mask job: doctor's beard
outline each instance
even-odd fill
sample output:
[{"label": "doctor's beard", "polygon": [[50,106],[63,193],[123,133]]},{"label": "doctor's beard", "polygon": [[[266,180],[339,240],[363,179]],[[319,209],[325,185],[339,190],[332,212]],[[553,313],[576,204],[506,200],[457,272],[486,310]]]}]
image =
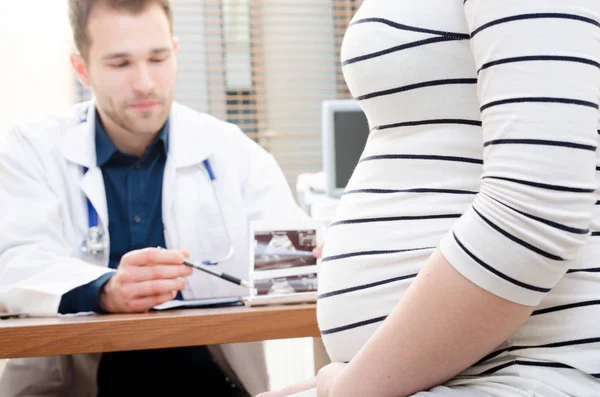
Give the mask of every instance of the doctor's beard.
[{"label": "doctor's beard", "polygon": [[[127,99],[118,103],[111,100],[109,107],[103,109],[107,116],[116,124],[121,128],[135,135],[155,135],[162,127],[168,118],[171,108],[172,100],[154,95],[148,95]],[[135,107],[141,102],[151,102],[154,104],[149,107]]]}]

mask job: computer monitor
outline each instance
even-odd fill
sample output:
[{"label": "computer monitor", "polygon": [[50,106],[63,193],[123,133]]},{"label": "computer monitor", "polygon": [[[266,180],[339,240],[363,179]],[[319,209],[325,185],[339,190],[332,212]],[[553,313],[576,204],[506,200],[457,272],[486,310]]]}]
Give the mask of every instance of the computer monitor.
[{"label": "computer monitor", "polygon": [[364,149],[369,133],[367,118],[356,101],[351,99],[341,99],[339,100],[327,100],[322,102],[322,155],[323,169],[325,176],[325,193],[332,197],[341,197]]}]

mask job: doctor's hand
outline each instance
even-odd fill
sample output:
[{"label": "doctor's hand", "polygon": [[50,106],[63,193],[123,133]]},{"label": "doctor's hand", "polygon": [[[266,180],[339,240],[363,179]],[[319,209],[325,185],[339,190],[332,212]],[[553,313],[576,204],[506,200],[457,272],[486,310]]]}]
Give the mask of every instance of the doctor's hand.
[{"label": "doctor's hand", "polygon": [[103,309],[110,313],[121,313],[144,312],[155,306],[171,300],[176,296],[177,292],[185,287],[185,277],[192,275],[193,269],[183,264],[184,258],[190,255],[186,251],[170,250],[161,250],[154,247],[140,250],[131,251],[123,256],[115,274],[104,286],[100,292],[100,303]]}]

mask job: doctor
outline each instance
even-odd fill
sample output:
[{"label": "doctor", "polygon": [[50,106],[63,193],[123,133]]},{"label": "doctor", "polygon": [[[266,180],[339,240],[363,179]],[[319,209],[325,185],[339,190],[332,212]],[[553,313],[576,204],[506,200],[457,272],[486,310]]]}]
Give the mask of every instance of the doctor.
[{"label": "doctor", "polygon": [[[221,270],[241,278],[248,277],[249,236],[247,230],[248,220],[269,218],[301,218],[306,216],[297,206],[282,173],[272,157],[232,125],[173,102],[177,70],[176,57],[177,45],[172,36],[172,14],[169,0],[69,0],[71,21],[79,54],[71,56],[71,63],[81,82],[93,89],[95,101],[81,104],[66,113],[15,127],[8,134],[8,148],[0,154],[0,300],[12,310],[44,315],[86,312],[108,313],[143,312],[168,300],[247,294],[244,288],[181,265],[185,255],[199,260],[231,257],[218,265]],[[0,396],[63,396],[182,395],[191,389],[199,396],[246,397],[268,389],[265,361],[261,343],[214,346],[10,360],[0,380]],[[165,251],[149,247],[168,247]]]}]

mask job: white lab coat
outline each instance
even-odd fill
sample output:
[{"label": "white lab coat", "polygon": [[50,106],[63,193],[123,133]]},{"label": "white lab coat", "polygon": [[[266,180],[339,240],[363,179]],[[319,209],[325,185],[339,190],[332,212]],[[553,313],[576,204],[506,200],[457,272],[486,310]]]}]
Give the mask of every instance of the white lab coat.
[{"label": "white lab coat", "polygon": [[[39,315],[56,315],[62,295],[72,289],[90,282],[108,272],[108,254],[96,259],[85,257],[80,250],[88,225],[86,198],[90,199],[96,210],[108,244],[108,214],[102,174],[96,163],[94,133],[94,102],[78,104],[67,113],[13,128],[7,135],[8,146],[0,154],[0,299],[13,310]],[[232,125],[174,103],[171,113],[168,156],[164,174],[162,210],[165,236],[167,248],[188,249],[194,259],[224,257],[228,248],[224,229],[211,183],[202,161],[209,158],[215,173],[224,216],[235,248],[233,258],[220,265],[221,270],[243,278],[248,277],[250,252],[248,221],[256,219],[303,219],[307,216],[297,205],[282,172],[273,157]],[[95,375],[100,354],[9,360],[0,382],[0,395],[4,397],[23,396],[95,396]],[[269,388],[262,342],[222,345],[219,350],[234,373],[253,396]],[[195,272],[188,279],[183,295],[185,299],[216,296],[243,295],[248,290],[201,272]],[[90,169],[84,176],[82,166]]]}]

